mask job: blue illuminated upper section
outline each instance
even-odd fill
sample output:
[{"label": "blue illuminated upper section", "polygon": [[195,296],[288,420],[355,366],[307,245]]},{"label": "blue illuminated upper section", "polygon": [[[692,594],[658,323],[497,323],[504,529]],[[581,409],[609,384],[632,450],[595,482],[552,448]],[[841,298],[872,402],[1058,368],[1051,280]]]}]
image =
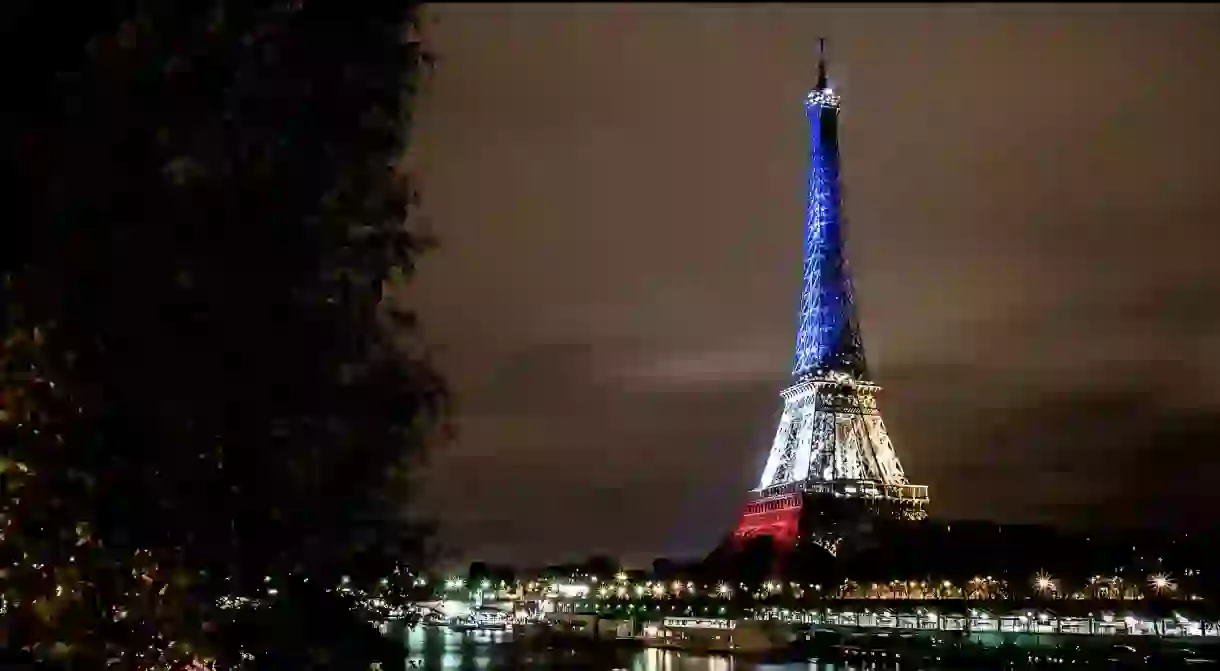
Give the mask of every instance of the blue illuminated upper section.
[{"label": "blue illuminated upper section", "polygon": [[867,379],[867,366],[857,321],[850,275],[844,254],[839,171],[838,121],[839,99],[828,84],[824,59],[820,59],[818,84],[805,98],[805,107],[811,130],[811,150],[804,235],[803,278],[793,376],[798,379],[812,375],[842,373],[860,379]]}]

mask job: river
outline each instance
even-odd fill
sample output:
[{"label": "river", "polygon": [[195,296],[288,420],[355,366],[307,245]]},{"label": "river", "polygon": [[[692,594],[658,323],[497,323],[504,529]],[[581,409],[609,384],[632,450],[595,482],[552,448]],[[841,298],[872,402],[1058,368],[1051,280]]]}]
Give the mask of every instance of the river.
[{"label": "river", "polygon": [[540,649],[514,637],[513,632],[456,632],[443,628],[419,628],[412,629],[407,635],[408,658],[416,667],[433,671],[492,671],[512,669],[542,670],[561,669],[604,671],[623,669],[631,671],[844,671],[851,669],[873,669],[877,671],[894,668],[892,664],[839,665],[822,660],[813,660],[784,663],[762,663],[720,655],[705,655],[679,651],[612,646],[583,646],[579,649]]}]

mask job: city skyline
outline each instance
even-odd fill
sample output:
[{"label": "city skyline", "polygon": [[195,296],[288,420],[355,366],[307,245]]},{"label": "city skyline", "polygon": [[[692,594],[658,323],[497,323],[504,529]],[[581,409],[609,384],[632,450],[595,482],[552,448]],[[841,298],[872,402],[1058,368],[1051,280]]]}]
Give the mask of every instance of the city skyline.
[{"label": "city skyline", "polygon": [[1118,14],[1078,8],[811,9],[798,7],[685,9],[663,6],[489,7],[438,7],[426,33],[441,62],[422,102],[418,155],[424,204],[442,241],[411,292],[460,403],[457,442],[434,454],[425,502],[443,513],[443,537],[470,557],[530,564],[599,551],[631,559],[707,550],[728,531],[766,456],[791,349],[807,146],[799,100],[816,78],[816,35],[829,35],[836,86],[844,91],[844,205],[864,336],[890,427],[910,476],[934,489],[933,516],[1061,523],[1151,521],[1149,506],[1178,508],[1185,516],[1216,501],[1189,484],[1214,462],[1197,445],[1220,436],[1214,351],[1220,323],[1208,307],[1220,293],[1207,253],[1220,204],[1209,189],[1218,179],[1215,76],[1220,73],[1215,9],[1135,9]]}]

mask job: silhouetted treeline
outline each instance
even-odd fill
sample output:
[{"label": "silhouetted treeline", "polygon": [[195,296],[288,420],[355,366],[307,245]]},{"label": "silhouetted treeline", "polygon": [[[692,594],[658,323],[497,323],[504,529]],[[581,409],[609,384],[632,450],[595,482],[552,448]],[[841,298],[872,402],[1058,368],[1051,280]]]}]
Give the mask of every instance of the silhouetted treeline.
[{"label": "silhouetted treeline", "polygon": [[1045,526],[999,524],[977,521],[944,522],[929,519],[922,522],[885,523],[880,521],[870,534],[858,540],[842,557],[832,557],[818,546],[803,542],[779,562],[768,539],[758,539],[734,553],[727,543],[707,558],[706,575],[720,574],[740,582],[755,584],[767,574],[793,581],[832,584],[845,580],[870,581],[910,580],[923,578],[961,582],[985,576],[1022,584],[1041,571],[1074,584],[1084,584],[1094,577],[1169,575],[1201,592],[1216,592],[1217,584],[1206,559],[1218,539],[1212,534],[1173,534],[1151,531],[1069,532]]},{"label": "silhouetted treeline", "polygon": [[474,587],[486,582],[492,585],[511,584],[516,580],[516,572],[513,567],[504,565],[486,564],[482,562],[473,562],[469,567],[466,579],[468,584]]},{"label": "silhouetted treeline", "polygon": [[836,558],[812,543],[802,541],[790,554],[778,555],[769,537],[755,538],[737,549],[728,541],[699,562],[658,558],[646,569],[625,569],[617,562],[604,557],[518,573],[518,578],[606,578],[624,572],[629,580],[686,581],[756,585],[776,580],[833,586],[848,580],[862,582],[933,580],[963,584],[980,576],[1023,586],[1041,572],[1067,584],[1086,585],[1091,578],[1120,576],[1142,580],[1162,574],[1193,594],[1220,596],[1220,571],[1212,572],[1208,559],[1218,544],[1215,534],[1122,530],[1093,533],[1070,532],[1045,526],[1000,524],[980,521],[926,522],[887,523],[880,520],[870,533],[856,540],[853,548]]}]

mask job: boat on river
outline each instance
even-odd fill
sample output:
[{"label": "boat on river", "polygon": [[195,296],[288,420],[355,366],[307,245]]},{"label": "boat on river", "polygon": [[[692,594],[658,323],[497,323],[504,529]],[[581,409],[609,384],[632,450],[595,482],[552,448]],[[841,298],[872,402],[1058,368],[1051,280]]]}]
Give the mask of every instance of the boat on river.
[{"label": "boat on river", "polygon": [[475,609],[468,615],[449,618],[448,627],[455,631],[505,631],[511,626],[511,616],[507,613],[494,608],[483,607]]}]

